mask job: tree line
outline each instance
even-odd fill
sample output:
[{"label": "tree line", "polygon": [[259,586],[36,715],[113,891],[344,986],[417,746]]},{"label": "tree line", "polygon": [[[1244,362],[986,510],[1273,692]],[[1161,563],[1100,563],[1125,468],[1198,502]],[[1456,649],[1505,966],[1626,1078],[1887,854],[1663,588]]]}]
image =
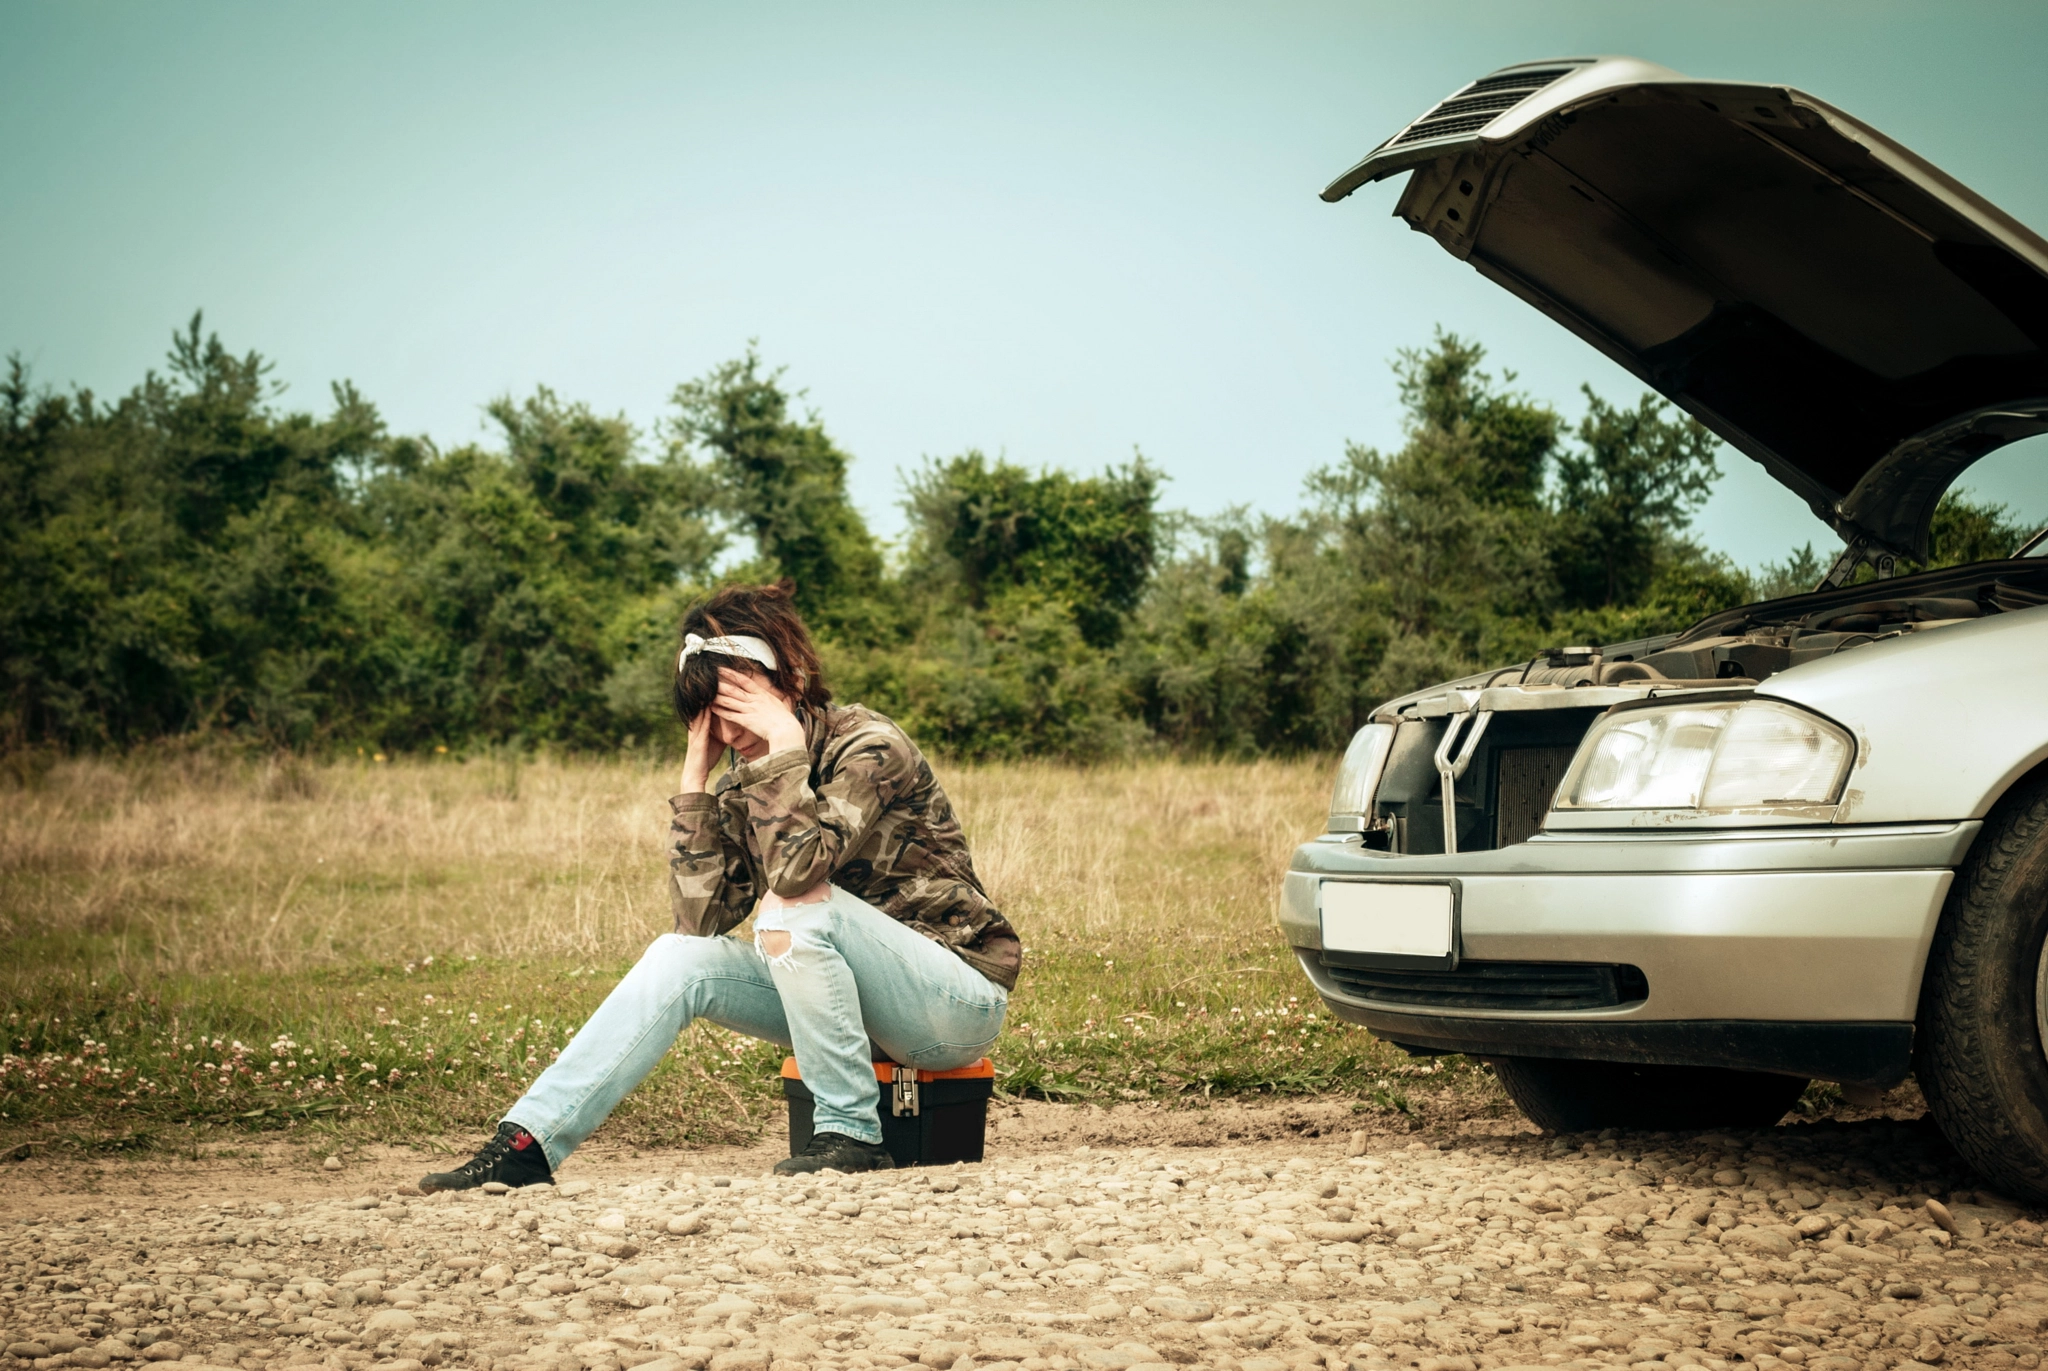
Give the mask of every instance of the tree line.
[{"label": "tree line", "polygon": [[[341,382],[324,416],[287,408],[262,356],[230,351],[194,317],[157,371],[117,400],[38,386],[16,356],[0,396],[0,750],[111,749],[194,735],[291,750],[675,747],[665,694],[681,610],[719,580],[793,578],[840,697],[882,709],[935,749],[962,758],[1050,755],[1086,759],[1157,747],[1235,755],[1337,748],[1385,697],[1560,642],[1611,641],[1679,628],[1718,608],[1811,587],[1825,566],[1811,546],[1751,573],[1687,536],[1719,473],[1712,435],[1650,394],[1624,406],[1587,391],[1580,423],[1483,369],[1483,349],[1449,334],[1395,360],[1405,437],[1393,452],[1355,445],[1310,477],[1295,513],[1194,518],[1161,505],[1163,474],[1140,455],[1090,474],[1028,468],[975,451],[926,462],[903,480],[907,536],[888,546],[847,496],[848,457],[785,379],[752,351],[677,387],[652,432],[542,389],[487,405],[495,441],[449,448],[389,431],[371,401]],[[2006,509],[1950,497],[1936,519],[1936,564],[2003,555],[2026,532]]]}]

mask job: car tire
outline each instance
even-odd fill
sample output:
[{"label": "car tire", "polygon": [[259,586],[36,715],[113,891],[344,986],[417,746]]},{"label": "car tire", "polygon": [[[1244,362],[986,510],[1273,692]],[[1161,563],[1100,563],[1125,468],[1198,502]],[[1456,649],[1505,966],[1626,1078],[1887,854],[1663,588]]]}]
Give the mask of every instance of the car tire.
[{"label": "car tire", "polygon": [[2041,779],[2012,794],[1994,811],[1958,872],[1930,950],[1922,990],[1914,1069],[1934,1120],[1963,1158],[2007,1194],[2037,1203],[2048,1202],[2048,1036],[2043,1024],[2044,941],[2048,941],[2048,779]]},{"label": "car tire", "polygon": [[1570,1134],[1609,1128],[1649,1131],[1718,1127],[1770,1127],[1796,1103],[1808,1082],[1802,1078],[1718,1068],[1601,1062],[1538,1058],[1507,1058],[1494,1061],[1494,1070],[1509,1095],[1531,1121],[1547,1130]]}]

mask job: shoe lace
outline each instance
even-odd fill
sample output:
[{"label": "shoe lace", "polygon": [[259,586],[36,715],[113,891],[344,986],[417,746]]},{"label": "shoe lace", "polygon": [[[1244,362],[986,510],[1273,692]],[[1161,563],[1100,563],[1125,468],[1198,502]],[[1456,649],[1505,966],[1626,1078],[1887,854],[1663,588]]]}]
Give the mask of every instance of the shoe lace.
[{"label": "shoe lace", "polygon": [[510,1151],[510,1137],[505,1134],[499,1134],[488,1141],[472,1159],[455,1169],[455,1173],[473,1178],[481,1176],[491,1171]]}]

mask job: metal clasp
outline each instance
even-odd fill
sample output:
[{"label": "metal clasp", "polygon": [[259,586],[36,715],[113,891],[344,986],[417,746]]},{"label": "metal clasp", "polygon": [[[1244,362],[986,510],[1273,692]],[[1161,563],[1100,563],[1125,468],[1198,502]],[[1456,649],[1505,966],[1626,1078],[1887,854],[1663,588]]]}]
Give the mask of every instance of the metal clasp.
[{"label": "metal clasp", "polygon": [[[1458,853],[1454,788],[1456,780],[1464,775],[1474,757],[1478,744],[1491,719],[1491,711],[1480,710],[1467,714],[1451,714],[1446,720],[1445,731],[1434,754],[1434,761],[1440,777],[1444,833],[1443,852],[1449,856]],[[1454,753],[1461,726],[1469,720],[1469,726],[1465,731],[1462,748]]]},{"label": "metal clasp", "polygon": [[916,1068],[897,1066],[892,1072],[891,1108],[893,1117],[916,1116],[920,1114],[920,1096]]}]

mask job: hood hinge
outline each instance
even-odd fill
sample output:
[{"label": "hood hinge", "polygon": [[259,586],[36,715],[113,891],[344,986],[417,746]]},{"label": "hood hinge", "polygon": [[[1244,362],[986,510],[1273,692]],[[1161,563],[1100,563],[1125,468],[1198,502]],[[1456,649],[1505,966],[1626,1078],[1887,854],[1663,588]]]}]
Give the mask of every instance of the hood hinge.
[{"label": "hood hinge", "polygon": [[1867,563],[1873,567],[1876,580],[1892,579],[1897,574],[1899,554],[1867,534],[1853,533],[1848,536],[1845,546],[1815,590],[1826,590],[1849,584],[1859,567]]}]

